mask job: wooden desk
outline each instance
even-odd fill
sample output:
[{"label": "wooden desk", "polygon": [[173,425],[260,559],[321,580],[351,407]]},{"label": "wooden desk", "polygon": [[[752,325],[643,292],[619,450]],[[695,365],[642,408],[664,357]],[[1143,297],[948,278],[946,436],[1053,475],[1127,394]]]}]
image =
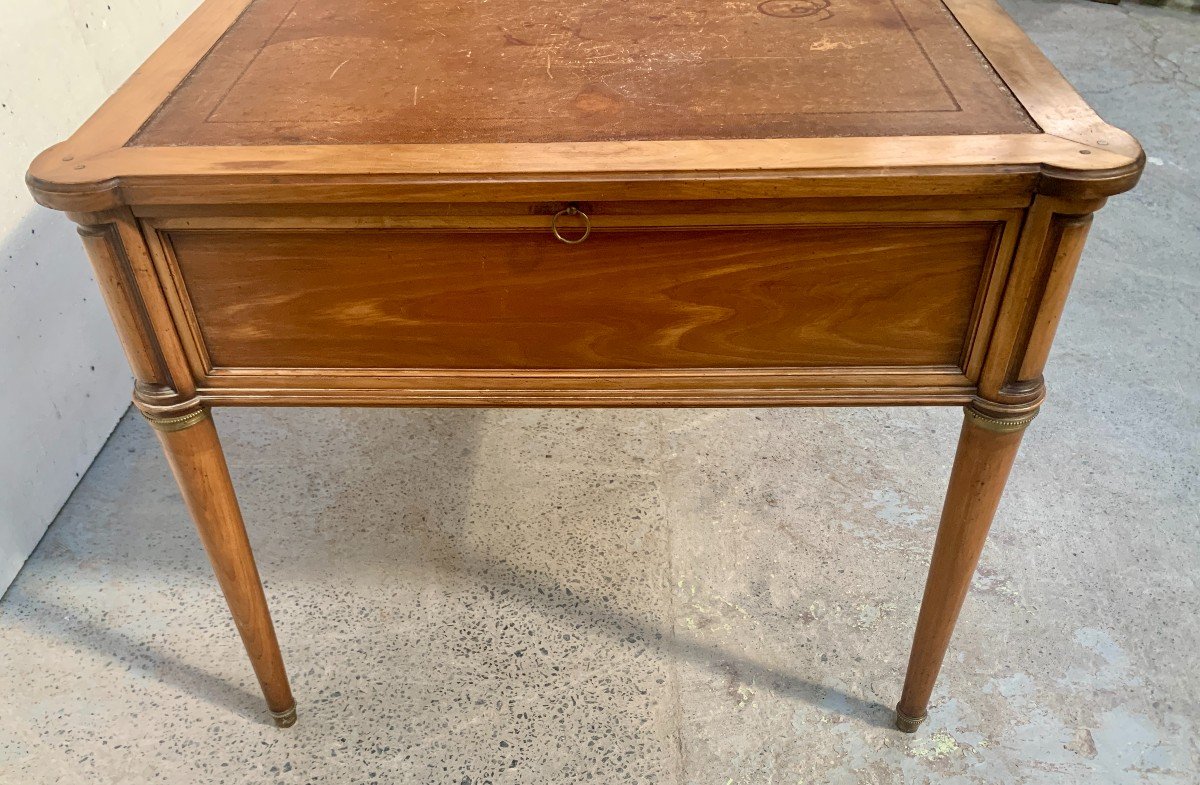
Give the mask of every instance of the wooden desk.
[{"label": "wooden desk", "polygon": [[966,413],[897,716],[898,728],[917,730],[1022,434],[1043,400],[1042,371],[1093,211],[1138,180],[1144,156],[1134,139],[1100,120],[992,0],[787,0],[730,3],[587,0],[563,5],[504,0],[476,3],[286,0],[208,0],[75,135],[36,158],[27,180],[40,203],[69,212],[80,230],[137,380],[133,400],[155,428],[204,542],[277,724],[295,722],[295,704],[210,410],[217,405],[374,406],[668,406],[959,405]]}]

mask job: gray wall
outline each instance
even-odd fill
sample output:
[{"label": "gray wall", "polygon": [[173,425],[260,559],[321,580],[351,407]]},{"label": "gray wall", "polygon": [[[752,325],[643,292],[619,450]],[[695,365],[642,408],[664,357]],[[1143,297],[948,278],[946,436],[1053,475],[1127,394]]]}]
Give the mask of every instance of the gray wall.
[{"label": "gray wall", "polygon": [[0,592],[8,586],[127,407],[131,390],[131,377],[72,224],[65,217],[35,205],[22,182],[29,161],[45,147],[68,136],[199,3],[194,0],[4,0],[4,23],[0,27]]}]

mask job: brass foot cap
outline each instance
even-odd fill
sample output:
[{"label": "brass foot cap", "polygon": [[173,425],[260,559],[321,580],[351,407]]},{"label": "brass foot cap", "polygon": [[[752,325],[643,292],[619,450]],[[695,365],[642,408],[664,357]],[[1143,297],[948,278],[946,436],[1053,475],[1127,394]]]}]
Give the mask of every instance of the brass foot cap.
[{"label": "brass foot cap", "polygon": [[896,728],[905,733],[915,733],[926,718],[928,714],[923,714],[918,717],[910,717],[902,712],[897,707],[896,712],[895,724]]},{"label": "brass foot cap", "polygon": [[270,712],[276,726],[281,728],[285,728],[293,726],[297,719],[297,714],[296,707],[293,703],[293,706],[286,710],[281,712]]}]

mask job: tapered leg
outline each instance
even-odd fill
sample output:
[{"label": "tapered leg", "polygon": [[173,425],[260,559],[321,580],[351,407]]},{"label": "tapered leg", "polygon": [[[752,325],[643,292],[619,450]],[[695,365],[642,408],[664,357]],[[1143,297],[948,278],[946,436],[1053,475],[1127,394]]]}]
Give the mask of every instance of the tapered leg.
[{"label": "tapered leg", "polygon": [[896,726],[904,732],[915,732],[926,716],[928,702],[956,622],[1024,431],[1036,412],[1009,417],[1000,417],[967,407],[936,540],[919,615],[901,699],[897,707]]},{"label": "tapered leg", "polygon": [[264,593],[226,463],[215,428],[207,409],[200,408],[181,415],[165,416],[145,415],[156,430],[171,468],[197,529],[239,631],[275,723],[281,727],[290,727],[296,720],[296,710]]}]

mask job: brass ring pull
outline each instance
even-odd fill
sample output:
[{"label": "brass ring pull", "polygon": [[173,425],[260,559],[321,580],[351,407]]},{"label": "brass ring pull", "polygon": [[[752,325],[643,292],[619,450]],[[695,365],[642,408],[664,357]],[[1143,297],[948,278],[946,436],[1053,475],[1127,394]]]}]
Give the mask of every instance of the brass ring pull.
[{"label": "brass ring pull", "polygon": [[[583,242],[589,237],[591,230],[591,224],[590,219],[586,214],[574,207],[569,207],[560,211],[553,216],[551,228],[553,236],[560,241],[567,244],[578,244]],[[583,235],[575,239],[568,239],[561,234],[558,227],[558,220],[564,215],[578,215],[582,217],[585,223]]]}]

